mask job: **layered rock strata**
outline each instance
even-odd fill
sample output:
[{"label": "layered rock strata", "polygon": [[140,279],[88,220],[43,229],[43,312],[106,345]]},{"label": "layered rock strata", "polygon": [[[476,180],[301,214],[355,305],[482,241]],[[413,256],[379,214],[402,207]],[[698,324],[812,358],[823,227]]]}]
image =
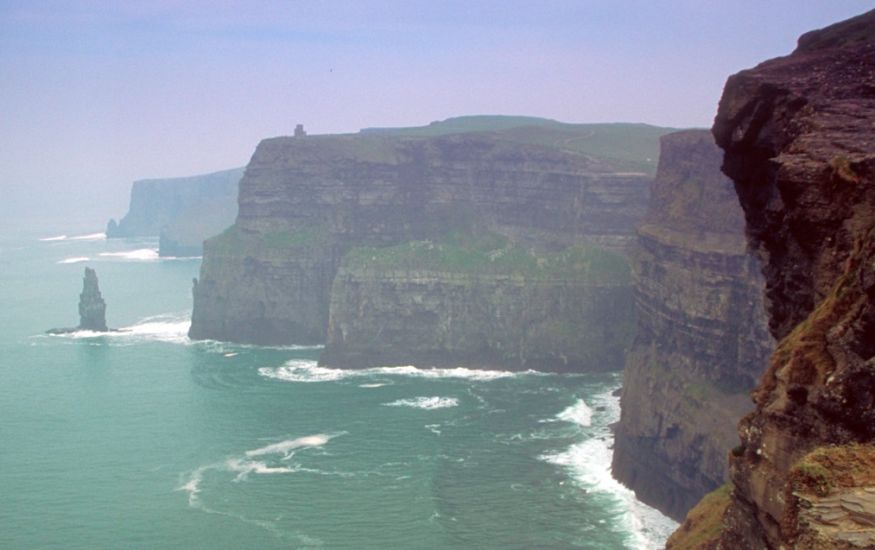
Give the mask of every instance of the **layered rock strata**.
[{"label": "layered rock strata", "polygon": [[875,15],[874,11],[801,37],[794,53],[736,74],[726,84],[713,131],[725,154],[724,171],[734,180],[746,217],[749,240],[764,261],[771,333],[780,341],[753,396],[756,409],[739,424],[741,443],[730,459],[732,489],[726,514],[716,535],[700,546],[736,548],[875,548],[875,481],[873,477],[875,426],[875,125]]},{"label": "layered rock strata", "polygon": [[202,244],[205,239],[219,233],[234,223],[237,207],[238,183],[243,174],[243,167],[229,170],[191,177],[142,180],[133,182],[129,211],[120,221],[110,220],[106,232],[108,238],[140,237],[160,237],[159,252],[162,256],[196,256],[202,254]]},{"label": "layered rock strata", "polygon": [[637,334],[625,365],[621,420],[616,428],[613,475],[635,491],[640,498],[678,520],[705,494],[726,482],[726,455],[736,443],[735,424],[751,407],[746,393],[752,388],[772,345],[767,329],[762,297],[763,283],[756,260],[746,252],[743,214],[730,181],[720,171],[722,153],[707,130],[690,130],[662,136],[660,160],[646,217],[638,231],[638,245],[633,257]]},{"label": "layered rock strata", "polygon": [[[415,364],[434,366],[490,366],[559,371],[620,369],[634,329],[634,313],[628,264],[624,258],[595,248],[575,247],[559,253],[534,254],[499,239],[483,249],[442,243],[417,242],[384,249],[356,249],[346,257],[332,286],[327,344],[321,360],[330,365],[365,367],[382,365]],[[465,262],[451,261],[456,257],[465,257]]]},{"label": "layered rock strata", "polygon": [[[238,221],[227,233],[207,241],[200,280],[195,289],[191,336],[267,344],[326,342],[333,283],[344,258],[353,249],[389,247],[419,241],[438,243],[454,231],[473,240],[490,233],[498,235],[535,258],[581,245],[623,254],[634,240],[634,227],[646,208],[649,180],[647,174],[624,171],[619,163],[579,152],[504,140],[491,133],[428,137],[413,137],[373,134],[266,139],[259,145],[240,184]],[[371,277],[370,289],[391,301],[383,277],[403,293],[416,286],[416,273],[408,284],[388,269],[377,278],[349,269],[339,282],[352,284],[357,277]],[[335,292],[334,303],[353,312],[358,283]],[[450,293],[462,290],[451,277],[444,282],[431,273],[423,276]],[[335,336],[356,323],[350,318],[332,317]],[[356,338],[341,338],[347,352]]]}]

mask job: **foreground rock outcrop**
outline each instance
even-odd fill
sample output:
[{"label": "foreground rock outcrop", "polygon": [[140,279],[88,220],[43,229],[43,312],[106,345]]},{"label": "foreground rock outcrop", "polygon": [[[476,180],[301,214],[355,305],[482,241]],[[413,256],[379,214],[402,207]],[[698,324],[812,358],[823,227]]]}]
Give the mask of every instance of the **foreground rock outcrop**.
[{"label": "foreground rock outcrop", "polygon": [[638,230],[638,242],[633,261],[638,334],[626,361],[621,419],[617,427],[612,469],[615,477],[634,490],[639,498],[679,520],[701,497],[727,481],[726,455],[737,441],[735,426],[740,418],[751,409],[748,394],[772,348],[762,298],[764,284],[757,261],[746,251],[743,214],[730,180],[720,172],[722,153],[707,130],[690,130],[662,136],[659,166],[646,218]]},{"label": "foreground rock outcrop", "polygon": [[[780,341],[753,396],[756,409],[739,424],[741,443],[730,459],[732,489],[720,531],[699,547],[746,548],[875,548],[875,482],[873,478],[875,427],[875,125],[875,15],[874,11],[801,37],[794,53],[732,76],[726,84],[713,132],[725,152],[724,171],[733,179],[746,216],[749,240],[764,262],[771,333]],[[683,526],[674,539],[675,547],[688,547]]]},{"label": "foreground rock outcrop", "polygon": [[101,332],[108,331],[105,318],[106,304],[100,292],[97,275],[94,269],[86,267],[84,272],[83,285],[78,308],[80,316],[80,322],[77,327],[52,329],[47,332],[53,334],[62,334],[82,330]]},{"label": "foreground rock outcrop", "polygon": [[[539,127],[530,142],[489,132],[418,136],[379,131],[355,135],[290,137],[264,140],[258,147],[241,182],[237,223],[228,231],[206,242],[201,275],[195,287],[191,336],[262,344],[327,343],[323,359],[341,367],[372,363],[450,360],[528,365],[541,360],[558,365],[580,365],[584,356],[576,339],[600,318],[628,336],[631,323],[631,290],[627,268],[612,280],[597,274],[603,265],[608,270],[634,241],[634,228],[646,208],[650,176],[629,169],[629,162],[564,148],[571,138]],[[588,351],[588,363],[610,362],[617,369],[624,342],[611,354]],[[606,347],[624,339],[594,331],[589,337]],[[579,324],[583,315],[593,315],[588,324]],[[548,352],[557,341],[567,345]]]},{"label": "foreground rock outcrop", "polygon": [[163,256],[196,256],[202,254],[202,244],[205,239],[221,232],[234,222],[237,210],[238,183],[243,174],[243,167],[191,177],[141,180],[133,182],[129,211],[120,221],[110,220],[106,232],[108,238],[141,237],[159,237],[159,253]]}]

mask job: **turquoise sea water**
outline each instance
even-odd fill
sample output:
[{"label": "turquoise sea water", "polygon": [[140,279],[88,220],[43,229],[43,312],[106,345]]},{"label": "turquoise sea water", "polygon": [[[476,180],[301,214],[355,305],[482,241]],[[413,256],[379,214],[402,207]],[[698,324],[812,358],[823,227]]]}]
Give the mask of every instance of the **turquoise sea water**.
[{"label": "turquoise sea water", "polygon": [[[67,237],[36,229],[0,239],[0,548],[658,548],[675,524],[643,504],[610,477],[611,423],[618,419],[618,375],[559,375],[456,369],[422,370],[409,367],[343,371],[316,367],[319,348],[263,348],[187,340],[191,281],[200,267],[197,259],[160,260],[153,240],[104,240],[101,235],[70,231]],[[47,328],[76,325],[83,266],[97,269],[110,326],[128,329],[114,334],[43,335]]]}]

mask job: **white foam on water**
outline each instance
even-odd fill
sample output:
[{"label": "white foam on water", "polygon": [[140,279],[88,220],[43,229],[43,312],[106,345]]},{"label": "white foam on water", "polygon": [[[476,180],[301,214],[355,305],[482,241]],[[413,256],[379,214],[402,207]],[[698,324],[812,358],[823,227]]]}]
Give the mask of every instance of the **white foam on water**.
[{"label": "white foam on water", "polygon": [[160,259],[158,249],[154,248],[143,248],[130,251],[116,252],[104,252],[99,254],[99,256],[109,258],[116,258],[128,261],[155,261]]},{"label": "white foam on water", "polygon": [[269,466],[263,462],[233,458],[227,460],[224,465],[226,470],[239,474],[234,479],[235,483],[246,479],[250,473],[266,475],[273,474],[294,473],[295,469],[285,466]]},{"label": "white foam on water", "polygon": [[290,452],[296,449],[304,447],[319,447],[325,445],[333,436],[322,434],[317,434],[306,436],[291,440],[286,440],[259,448],[246,451],[245,456],[252,457],[274,454],[281,454],[288,456]]},{"label": "white foam on water", "polygon": [[89,257],[81,256],[77,256],[75,257],[69,257],[64,259],[57,262],[59,264],[72,264],[84,262],[91,260]]},{"label": "white foam on water", "polygon": [[188,505],[192,508],[205,513],[224,516],[257,526],[270,532],[279,537],[292,537],[308,547],[317,546],[324,546],[322,541],[298,532],[288,532],[280,529],[271,521],[250,518],[243,515],[210,507],[204,504],[200,499],[201,487],[205,473],[211,470],[238,473],[232,482],[238,482],[245,481],[250,473],[269,475],[273,474],[294,473],[295,469],[287,467],[272,467],[260,462],[232,458],[224,462],[202,466],[193,471],[186,481],[174,490],[184,492],[188,494]]},{"label": "white foam on water", "polygon": [[592,411],[583,399],[579,399],[573,404],[565,409],[555,417],[559,420],[564,421],[580,425],[586,427],[591,426],[592,420]]},{"label": "white foam on water", "polygon": [[69,237],[66,235],[60,235],[56,236],[43,238],[40,238],[39,241],[46,242],[62,241],[67,239]]},{"label": "white foam on water", "polygon": [[279,465],[269,465],[265,459],[252,461],[252,457],[268,457],[275,454],[283,454],[282,460],[288,460],[296,449],[320,447],[326,444],[332,439],[347,432],[340,432],[333,434],[316,434],[283,441],[247,451],[241,456],[229,458],[221,462],[200,466],[191,473],[186,481],[174,490],[188,493],[189,506],[211,512],[215,511],[202,506],[199,497],[205,473],[209,471],[223,471],[237,474],[232,481],[237,482],[246,480],[250,474],[266,475],[295,473],[303,470],[302,468]]},{"label": "white foam on water", "polygon": [[120,329],[116,332],[108,333],[110,336],[136,338],[141,339],[184,344],[189,343],[188,332],[191,324],[190,314],[186,314],[185,318],[180,318],[173,316],[159,316],[147,318],[134,325]]},{"label": "white foam on water", "polygon": [[69,240],[85,241],[104,240],[106,239],[106,234],[102,232],[98,232],[100,233],[95,233],[82,235],[71,237],[69,237]]},{"label": "white foam on water", "polygon": [[405,407],[416,408],[426,410],[431,410],[455,407],[458,406],[458,399],[455,398],[435,396],[429,397],[420,396],[412,399],[400,399],[393,402],[383,404],[386,406]]},{"label": "white foam on water", "polygon": [[341,369],[319,366],[316,361],[300,360],[292,360],[279,367],[264,367],[259,369],[259,374],[264,377],[293,382],[326,382],[354,378],[374,376],[401,376],[430,379],[440,379],[445,378],[478,381],[488,381],[525,375],[546,375],[532,370],[521,372],[459,368],[420,368],[412,366],[382,367],[363,369]]},{"label": "white foam on water", "polygon": [[371,383],[367,384],[361,384],[357,387],[364,388],[377,388],[386,386],[388,384],[382,383]]},{"label": "white foam on water", "polygon": [[604,411],[597,417],[597,426],[592,426],[593,416],[589,410],[589,424],[582,424],[575,419],[584,419],[578,402],[561,412],[557,417],[566,416],[563,420],[576,423],[588,428],[586,440],[573,445],[565,451],[541,456],[542,460],[565,467],[577,483],[588,491],[612,497],[624,529],[629,535],[631,547],[643,549],[662,549],[668,537],[679,525],[655,509],[639,501],[633,492],[613,478],[611,471],[613,436],[610,426],[618,420],[620,415],[619,398],[612,395],[614,388],[610,390],[597,395],[591,401]]},{"label": "white foam on water", "polygon": [[190,312],[174,314],[165,314],[143,318],[133,325],[106,332],[83,330],[62,334],[54,334],[49,336],[72,339],[83,339],[101,337],[122,343],[133,343],[140,342],[145,340],[184,344],[190,343],[188,332],[190,325]]}]

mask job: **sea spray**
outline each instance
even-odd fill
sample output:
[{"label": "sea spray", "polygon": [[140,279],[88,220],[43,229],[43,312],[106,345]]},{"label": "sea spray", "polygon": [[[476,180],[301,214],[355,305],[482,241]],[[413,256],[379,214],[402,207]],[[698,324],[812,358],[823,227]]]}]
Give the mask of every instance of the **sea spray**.
[{"label": "sea spray", "polygon": [[656,510],[639,501],[632,491],[614,479],[611,473],[613,438],[611,425],[618,421],[620,415],[619,398],[613,395],[616,387],[594,396],[591,400],[599,412],[595,416],[582,399],[560,412],[554,419],[580,424],[586,439],[561,452],[542,455],[542,460],[565,467],[580,486],[588,492],[600,493],[614,500],[614,507],[621,519],[620,524],[625,528],[631,547],[643,549],[654,549],[662,548],[666,539],[677,527],[677,523]]}]

